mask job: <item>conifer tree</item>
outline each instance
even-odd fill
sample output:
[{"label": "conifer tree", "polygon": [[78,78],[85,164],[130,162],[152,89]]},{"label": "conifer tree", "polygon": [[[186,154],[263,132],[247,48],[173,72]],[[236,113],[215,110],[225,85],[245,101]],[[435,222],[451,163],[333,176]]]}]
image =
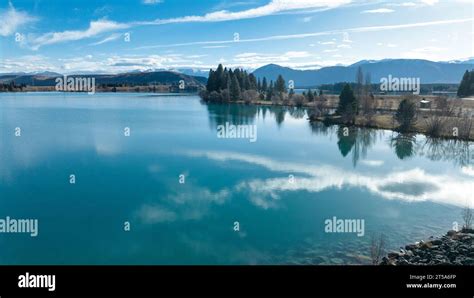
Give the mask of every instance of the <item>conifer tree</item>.
[{"label": "conifer tree", "polygon": [[312,89],[308,89],[307,96],[308,101],[311,102],[314,100],[314,96],[311,90]]},{"label": "conifer tree", "polygon": [[342,115],[349,112],[351,114],[356,114],[357,112],[358,105],[357,100],[349,84],[345,84],[345,85],[339,97],[339,102],[338,107],[336,111],[337,114]]},{"label": "conifer tree", "polygon": [[275,91],[281,94],[286,92],[286,87],[285,82],[282,76],[280,75],[279,75],[275,83]]},{"label": "conifer tree", "polygon": [[231,79],[230,88],[229,93],[230,91],[230,96],[231,100],[237,101],[238,100],[241,98],[241,90],[237,76],[240,73],[236,74],[234,72],[234,74]]},{"label": "conifer tree", "polygon": [[473,94],[474,90],[471,90],[474,86],[470,87],[474,81],[474,71],[470,73],[467,69],[464,74],[460,84],[458,88],[457,95],[459,97],[464,97]]},{"label": "conifer tree", "polygon": [[249,82],[249,90],[257,90],[257,80],[254,74],[249,74],[248,78]]},{"label": "conifer tree", "polygon": [[268,91],[268,87],[266,77],[264,77],[262,81],[262,90],[263,92],[267,92]]}]

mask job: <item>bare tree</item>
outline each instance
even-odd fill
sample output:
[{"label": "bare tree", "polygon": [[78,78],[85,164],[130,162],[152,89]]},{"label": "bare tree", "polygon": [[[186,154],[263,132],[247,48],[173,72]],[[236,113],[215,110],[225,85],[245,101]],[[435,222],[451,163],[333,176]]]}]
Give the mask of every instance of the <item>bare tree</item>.
[{"label": "bare tree", "polygon": [[432,114],[427,118],[425,122],[426,124],[426,133],[431,136],[436,137],[440,137],[442,133],[445,129],[446,119],[447,118],[436,114]]},{"label": "bare tree", "polygon": [[[360,66],[357,68],[355,80],[356,84],[354,90],[354,94],[356,98],[359,103],[359,105],[361,105],[363,101],[364,87],[364,75],[361,67]],[[359,111],[363,112],[364,111],[359,109]]]},{"label": "bare tree", "polygon": [[373,265],[377,265],[381,263],[382,258],[385,253],[386,243],[386,239],[385,235],[382,233],[378,235],[373,234],[371,237],[370,250],[370,255],[372,262]]},{"label": "bare tree", "polygon": [[470,229],[472,228],[473,210],[468,206],[467,206],[463,209],[462,213],[462,217],[464,222],[463,226],[463,229]]},{"label": "bare tree", "polygon": [[454,112],[456,107],[456,103],[452,100],[448,100],[448,98],[444,96],[435,98],[436,103],[436,107],[440,115],[443,116],[449,117],[454,115]]},{"label": "bare tree", "polygon": [[357,68],[356,77],[356,88],[355,92],[358,97],[359,100],[363,92],[364,82],[364,77],[363,72],[361,67],[360,66]]},{"label": "bare tree", "polygon": [[371,75],[370,73],[366,73],[365,78],[365,85],[363,89],[363,92],[361,92],[361,100],[360,98],[361,107],[362,111],[366,118],[368,123],[370,124],[372,122],[375,111],[376,105],[376,101],[372,93],[371,87]]},{"label": "bare tree", "polygon": [[468,140],[469,138],[474,125],[473,124],[473,119],[468,117],[469,116],[460,116],[462,117],[457,117],[454,124],[454,127],[456,127],[458,131],[458,138],[461,139]]},{"label": "bare tree", "polygon": [[242,93],[242,97],[245,103],[248,104],[254,101],[258,100],[259,96],[258,92],[255,90],[246,90]]},{"label": "bare tree", "polygon": [[306,99],[303,95],[299,94],[294,94],[291,99],[297,107],[301,107],[302,106],[306,103]]}]

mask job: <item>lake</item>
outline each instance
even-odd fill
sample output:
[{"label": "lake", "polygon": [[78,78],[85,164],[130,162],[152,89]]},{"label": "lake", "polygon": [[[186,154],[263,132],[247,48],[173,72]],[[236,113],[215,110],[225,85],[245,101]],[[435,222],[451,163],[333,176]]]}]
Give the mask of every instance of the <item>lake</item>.
[{"label": "lake", "polygon": [[[419,135],[402,135],[389,131],[309,124],[305,110],[293,108],[233,105],[204,105],[197,96],[141,94],[2,93],[0,99],[0,218],[38,219],[38,235],[33,237],[25,233],[0,233],[0,264],[369,264],[369,248],[372,237],[384,234],[389,250],[433,236],[439,236],[452,229],[454,222],[462,223],[461,210],[465,204],[474,204],[474,143],[432,140]],[[327,232],[325,221],[332,218],[364,220],[364,234]],[[217,134],[219,125],[249,125],[257,128],[255,143],[245,138],[220,138]]]}]

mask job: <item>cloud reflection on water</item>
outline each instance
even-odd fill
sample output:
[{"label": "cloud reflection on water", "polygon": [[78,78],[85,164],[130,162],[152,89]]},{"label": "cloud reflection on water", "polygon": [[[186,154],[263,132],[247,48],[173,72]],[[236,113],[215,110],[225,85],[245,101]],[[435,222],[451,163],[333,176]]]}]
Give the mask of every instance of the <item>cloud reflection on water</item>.
[{"label": "cloud reflection on water", "polygon": [[341,189],[351,187],[365,188],[371,192],[386,199],[398,199],[411,202],[418,201],[428,201],[459,206],[463,206],[467,203],[474,204],[474,199],[472,195],[473,185],[472,178],[460,175],[456,176],[441,174],[431,174],[423,169],[415,168],[408,170],[390,172],[385,175],[377,174],[370,174],[347,170],[327,165],[320,165],[316,166],[290,162],[282,162],[256,155],[216,151],[190,151],[185,154],[194,157],[203,157],[214,161],[227,162],[235,161],[247,163],[266,168],[270,171],[295,175],[295,183],[289,183],[288,176],[265,179],[252,179],[241,182],[234,187],[235,191],[248,191],[252,201],[257,205],[263,208],[275,207],[275,200],[279,199],[282,192],[289,191],[298,191],[319,192],[333,188]]}]

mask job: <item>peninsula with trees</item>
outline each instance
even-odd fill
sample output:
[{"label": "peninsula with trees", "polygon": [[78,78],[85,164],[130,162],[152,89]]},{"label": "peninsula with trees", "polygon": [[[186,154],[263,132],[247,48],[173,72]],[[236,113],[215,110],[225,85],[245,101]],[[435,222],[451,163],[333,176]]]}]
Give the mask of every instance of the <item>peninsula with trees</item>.
[{"label": "peninsula with trees", "polygon": [[301,108],[306,109],[310,121],[320,121],[328,125],[336,124],[341,125],[387,129],[407,133],[420,133],[433,137],[466,140],[474,140],[474,100],[466,98],[474,95],[474,71],[466,71],[457,89],[457,97],[449,97],[445,95],[421,94],[415,94],[408,92],[390,94],[377,90],[376,84],[372,84],[370,72],[364,73],[360,65],[357,69],[354,82],[341,83],[342,89],[339,94],[326,93],[322,88],[307,89],[302,91],[288,85],[292,82],[280,74],[275,81],[269,80],[265,77],[259,77],[242,69],[229,69],[220,64],[215,70],[210,70],[206,88],[199,93],[203,101],[209,103],[228,103],[285,106],[291,108]]}]

